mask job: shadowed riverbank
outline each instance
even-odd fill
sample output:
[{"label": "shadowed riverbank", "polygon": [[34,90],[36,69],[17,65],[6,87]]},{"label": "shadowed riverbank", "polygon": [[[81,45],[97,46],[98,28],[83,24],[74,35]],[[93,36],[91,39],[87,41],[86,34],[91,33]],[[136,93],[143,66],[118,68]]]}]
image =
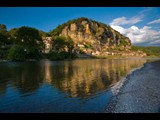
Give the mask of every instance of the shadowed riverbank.
[{"label": "shadowed riverbank", "polygon": [[160,79],[159,74],[160,76],[160,61],[156,61],[154,62],[146,63],[143,68],[140,69],[135,71],[131,74],[127,76],[126,80],[117,95],[114,96],[111,101],[108,105],[106,111],[106,113],[158,113],[160,109],[160,86],[159,88]]}]

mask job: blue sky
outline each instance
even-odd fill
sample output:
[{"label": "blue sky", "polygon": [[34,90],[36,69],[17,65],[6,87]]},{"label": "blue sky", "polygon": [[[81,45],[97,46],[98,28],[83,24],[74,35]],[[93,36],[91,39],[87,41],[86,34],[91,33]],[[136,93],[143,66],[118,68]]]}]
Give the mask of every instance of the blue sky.
[{"label": "blue sky", "polygon": [[130,38],[133,44],[138,45],[159,45],[160,47],[160,8],[158,7],[0,7],[0,24],[5,24],[9,31],[12,27],[13,28],[24,26],[28,26],[36,28],[44,31],[47,32],[53,29],[58,26],[58,25],[68,21],[69,20],[74,19],[80,17],[85,17],[90,18],[94,20],[102,22],[109,25],[121,33]]}]

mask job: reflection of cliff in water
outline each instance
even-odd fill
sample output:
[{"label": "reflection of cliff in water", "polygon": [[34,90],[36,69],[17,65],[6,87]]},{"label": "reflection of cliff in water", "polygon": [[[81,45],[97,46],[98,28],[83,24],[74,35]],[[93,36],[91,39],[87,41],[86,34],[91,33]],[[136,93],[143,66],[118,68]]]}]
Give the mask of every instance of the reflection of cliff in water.
[{"label": "reflection of cliff in water", "polygon": [[53,63],[49,62],[48,63],[48,69],[45,70],[47,78],[46,81],[48,81],[48,82],[59,90],[67,93],[72,97],[81,97],[83,98],[88,97],[97,92],[101,90],[103,90],[107,88],[112,84],[116,83],[118,81],[123,77],[132,69],[138,67],[142,65],[147,61],[145,60],[74,60],[76,61],[72,61],[60,62],[54,65],[50,65]]},{"label": "reflection of cliff in water", "polygon": [[0,66],[0,79],[0,95],[5,94],[9,84],[12,88],[17,88],[19,92],[23,94],[26,93],[31,93],[38,89],[45,81],[62,92],[66,93],[71,97],[78,97],[85,98],[91,96],[97,92],[103,90],[107,88],[112,84],[116,83],[118,81],[124,76],[132,69],[138,67],[142,65],[147,61],[145,60],[110,60],[94,59],[88,59],[90,60],[85,60],[63,61],[57,61],[59,62],[54,61],[50,61],[44,60],[40,62],[32,62],[12,63],[14,62],[8,63],[1,63]]}]

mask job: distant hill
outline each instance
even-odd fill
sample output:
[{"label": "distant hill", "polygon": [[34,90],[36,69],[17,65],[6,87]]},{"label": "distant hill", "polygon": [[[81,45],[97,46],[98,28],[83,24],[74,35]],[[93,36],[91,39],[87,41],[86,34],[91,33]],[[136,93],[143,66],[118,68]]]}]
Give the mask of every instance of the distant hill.
[{"label": "distant hill", "polygon": [[65,23],[60,25],[55,29],[50,32],[50,35],[53,36],[61,36],[68,37],[68,36],[72,38],[75,44],[76,48],[80,53],[84,53],[88,54],[92,53],[92,55],[99,55],[106,54],[104,55],[111,54],[122,54],[122,52],[120,53],[118,52],[123,51],[130,51],[132,46],[131,41],[129,38],[121,34],[117,31],[110,27],[110,26],[100,22],[92,20],[87,18],[82,17],[77,19],[71,20]]}]

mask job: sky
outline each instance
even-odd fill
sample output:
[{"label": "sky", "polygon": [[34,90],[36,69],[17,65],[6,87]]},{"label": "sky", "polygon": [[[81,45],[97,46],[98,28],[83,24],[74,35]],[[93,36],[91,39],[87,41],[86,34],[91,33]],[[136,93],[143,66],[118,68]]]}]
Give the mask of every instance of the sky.
[{"label": "sky", "polygon": [[131,42],[135,45],[146,46],[160,46],[160,7],[0,7],[0,24],[4,24],[7,26],[7,30],[23,26],[27,26],[36,28],[43,31],[48,32],[52,30],[58,26],[59,25],[70,20],[75,19],[81,17],[86,17],[106,24],[111,26],[114,29],[118,31],[122,34],[130,38]]}]

